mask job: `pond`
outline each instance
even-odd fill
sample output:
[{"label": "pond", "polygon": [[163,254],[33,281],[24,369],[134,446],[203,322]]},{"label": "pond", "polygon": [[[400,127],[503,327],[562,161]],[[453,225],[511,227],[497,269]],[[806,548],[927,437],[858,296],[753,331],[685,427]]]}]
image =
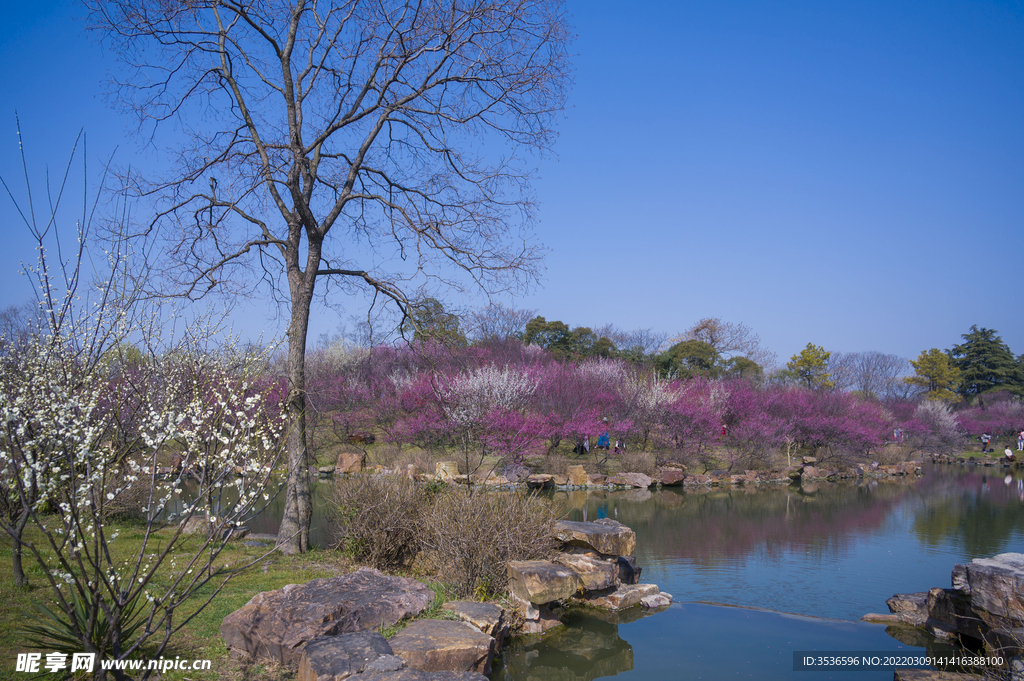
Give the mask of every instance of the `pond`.
[{"label": "pond", "polygon": [[[828,678],[891,681],[892,671],[849,672],[793,671],[794,653],[801,651],[836,651],[920,653],[950,651],[922,634],[856,621],[867,612],[888,612],[885,601],[891,595],[949,586],[952,565],[1009,551],[1024,551],[1024,477],[1019,470],[1007,480],[1002,469],[926,465],[924,477],[792,486],[767,485],[750,488],[722,488],[553,492],[550,498],[563,505],[572,521],[612,517],[637,531],[637,560],[643,568],[642,581],[656,583],[676,600],[667,610],[653,613],[636,608],[623,614],[580,612],[570,615],[566,627],[539,638],[518,640],[506,652],[493,680],[588,680],[616,675],[625,679],[742,678],[815,680]],[[273,508],[250,527],[256,532],[275,532],[280,510]],[[318,518],[313,541],[323,542],[322,518]]]},{"label": "pond", "polygon": [[503,666],[492,678],[496,680],[587,679],[615,676],[625,679],[742,678],[813,680],[831,678],[892,680],[892,671],[793,671],[793,655],[799,651],[845,651],[949,654],[949,648],[913,631],[856,621],[867,612],[888,612],[884,600],[895,594],[950,586],[953,564],[1008,551],[1024,551],[1024,479],[1018,471],[1007,481],[1001,469],[927,466],[921,478],[744,488],[634,490],[621,492],[556,492],[551,497],[567,506],[571,520],[612,517],[637,531],[637,559],[644,570],[641,581],[656,583],[676,600],[666,611],[649,614],[637,609],[619,617],[588,613],[574,614],[566,629],[546,638],[520,641],[506,652]]}]

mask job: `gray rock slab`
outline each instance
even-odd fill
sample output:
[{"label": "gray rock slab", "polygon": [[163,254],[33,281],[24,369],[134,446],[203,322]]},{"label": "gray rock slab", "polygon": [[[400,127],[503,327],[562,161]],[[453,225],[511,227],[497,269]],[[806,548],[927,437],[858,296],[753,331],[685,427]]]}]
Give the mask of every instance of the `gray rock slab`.
[{"label": "gray rock slab", "polygon": [[222,638],[229,647],[258,657],[275,659],[285,664],[298,664],[302,646],[318,636],[331,636],[392,625],[402,619],[420,614],[433,600],[434,594],[426,585],[411,579],[387,576],[368,567],[357,571],[340,577],[313,580],[305,584],[293,584],[277,590],[259,593],[245,606],[225,617],[220,628]]},{"label": "gray rock slab", "polygon": [[613,520],[607,519],[597,521],[590,522],[568,521],[560,521],[556,523],[555,528],[556,535],[559,540],[567,544],[588,547],[604,555],[623,556],[634,555],[636,547],[636,536],[632,529]]},{"label": "gray rock slab", "polygon": [[311,640],[302,648],[297,679],[299,681],[343,681],[354,675],[362,673],[372,663],[385,656],[392,657],[392,649],[385,639],[377,632],[364,631],[333,636],[322,636]]},{"label": "gray rock slab", "polygon": [[584,594],[579,600],[583,603],[592,607],[614,610],[619,610],[629,608],[639,604],[644,597],[657,595],[661,592],[656,584],[645,584],[627,585],[623,584],[613,589],[602,592]]},{"label": "gray rock slab", "polygon": [[465,623],[446,620],[418,620],[407,627],[389,641],[394,654],[402,658],[410,668],[429,672],[444,671],[475,671],[489,676],[495,651],[495,639]]}]

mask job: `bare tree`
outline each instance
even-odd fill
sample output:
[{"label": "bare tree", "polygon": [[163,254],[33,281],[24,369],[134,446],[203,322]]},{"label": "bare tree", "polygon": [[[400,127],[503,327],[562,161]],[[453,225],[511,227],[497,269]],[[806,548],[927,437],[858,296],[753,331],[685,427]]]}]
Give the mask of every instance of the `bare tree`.
[{"label": "bare tree", "polygon": [[364,291],[372,300],[396,303],[404,318],[409,299],[428,295],[423,289],[474,284],[494,293],[532,282],[541,253],[525,233],[534,210],[528,190],[535,152],[551,147],[553,121],[563,105],[568,80],[567,29],[560,0],[365,1],[249,0],[88,0],[91,27],[113,42],[129,66],[128,79],[118,83],[118,99],[138,115],[143,131],[172,120],[188,134],[172,180],[139,186],[143,193],[164,200],[153,227],[165,227],[175,267],[168,272],[175,289],[196,298],[231,281],[246,286],[262,280],[289,309],[287,362],[290,472],[278,546],[287,554],[306,550],[312,510],[307,476],[304,362],[310,309],[315,293],[329,295],[333,281],[346,292]]},{"label": "bare tree", "polygon": [[594,329],[594,334],[599,337],[605,337],[612,341],[620,353],[625,353],[636,358],[653,355],[665,342],[668,337],[667,333],[653,331],[649,328],[630,330],[621,329],[612,324],[607,325]]},{"label": "bare tree", "polygon": [[502,340],[513,338],[521,338],[525,331],[526,325],[536,314],[536,310],[517,309],[498,303],[493,303],[488,306],[471,311],[466,317],[465,322],[467,334],[473,341]]},{"label": "bare tree", "polygon": [[906,396],[906,385],[901,378],[908,373],[910,366],[907,360],[895,355],[869,351],[870,352],[833,353],[829,360],[829,370],[837,390],[856,391],[867,397],[881,399],[898,399]]},{"label": "bare tree", "polygon": [[760,337],[743,323],[724,322],[719,318],[706,318],[701,320],[682,334],[668,340],[665,345],[670,346],[685,340],[698,340],[711,346],[725,359],[742,355],[755,362],[768,372],[774,366],[777,358],[775,353],[760,346]]}]

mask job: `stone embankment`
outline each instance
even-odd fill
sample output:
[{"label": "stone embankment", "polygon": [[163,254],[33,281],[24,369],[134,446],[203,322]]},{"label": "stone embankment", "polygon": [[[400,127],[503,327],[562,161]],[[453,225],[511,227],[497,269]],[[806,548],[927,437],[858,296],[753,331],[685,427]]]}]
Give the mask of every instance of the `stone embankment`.
[{"label": "stone embankment", "polygon": [[459,474],[456,461],[436,462],[434,473],[417,473],[411,464],[403,470],[391,470],[376,466],[371,469],[365,467],[365,453],[341,453],[335,466],[322,467],[311,472],[324,476],[339,473],[372,472],[393,475],[402,475],[421,482],[440,481],[456,484],[471,484],[497,488],[524,486],[530,488],[593,489],[647,488],[655,486],[719,486],[724,485],[743,486],[767,483],[784,483],[865,478],[880,478],[921,475],[920,462],[911,461],[890,465],[874,463],[850,466],[819,465],[815,457],[802,457],[799,464],[780,469],[762,471],[746,470],[742,472],[715,470],[700,473],[690,472],[685,465],[669,464],[659,468],[651,475],[633,472],[625,472],[609,475],[588,473],[583,465],[567,466],[565,474],[532,473],[526,466],[513,466],[501,473],[490,470],[471,475]]},{"label": "stone embankment", "polygon": [[609,518],[592,522],[559,521],[555,529],[562,546],[551,561],[514,561],[507,565],[512,596],[525,620],[523,633],[540,633],[562,624],[557,614],[564,605],[577,604],[608,610],[619,610],[639,605],[652,608],[671,604],[672,597],[653,584],[639,584],[641,569],[635,561],[636,537],[633,530]]},{"label": "stone embankment", "polygon": [[[298,681],[338,681],[357,676],[359,681],[480,681],[490,674],[494,656],[500,652],[510,632],[509,618],[501,607],[493,604],[458,601],[444,604],[448,619],[417,619],[388,641],[377,631],[421,614],[433,603],[434,593],[417,580],[388,576],[368,567],[347,575],[285,586],[281,589],[257,594],[246,605],[224,618],[220,634],[232,652],[267,659],[298,668]],[[570,602],[615,611],[641,604],[651,608],[670,604],[672,598],[652,584],[638,584],[641,570],[635,561],[636,535],[630,528],[608,519],[595,522],[561,522],[556,525],[561,548],[549,561],[510,562],[508,566],[513,600],[526,621],[521,633],[542,633],[561,624],[557,613]]]},{"label": "stone embankment", "polygon": [[1024,553],[1003,553],[992,558],[976,559],[966,565],[956,564],[952,572],[952,588],[933,588],[926,592],[895,595],[886,601],[891,614],[870,614],[862,618],[868,621],[903,624],[922,629],[938,639],[965,644],[973,649],[983,649],[986,655],[1002,657],[1008,663],[1024,656]]}]

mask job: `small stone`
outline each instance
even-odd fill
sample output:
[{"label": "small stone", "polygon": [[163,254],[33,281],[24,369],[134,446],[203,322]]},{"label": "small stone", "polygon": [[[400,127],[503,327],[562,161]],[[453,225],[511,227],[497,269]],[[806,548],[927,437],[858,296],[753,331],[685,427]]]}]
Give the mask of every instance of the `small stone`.
[{"label": "small stone", "polygon": [[660,593],[642,597],[640,600],[641,605],[647,608],[656,608],[670,605],[672,602],[672,595],[661,591]]},{"label": "small stone", "polygon": [[644,597],[657,595],[661,592],[657,585],[651,584],[644,584],[628,585],[624,584],[605,592],[599,592],[595,594],[585,594],[580,600],[587,605],[603,609],[616,610],[625,609],[639,604]]}]

